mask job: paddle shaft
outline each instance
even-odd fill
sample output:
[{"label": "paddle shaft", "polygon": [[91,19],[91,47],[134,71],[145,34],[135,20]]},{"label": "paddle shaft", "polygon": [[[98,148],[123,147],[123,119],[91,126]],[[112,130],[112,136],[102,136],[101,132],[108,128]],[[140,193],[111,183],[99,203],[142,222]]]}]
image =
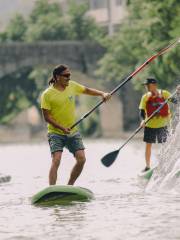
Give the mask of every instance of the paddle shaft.
[{"label": "paddle shaft", "polygon": [[[161,55],[165,53],[166,51],[172,47],[176,46],[179,42],[180,39],[179,39],[162,49],[156,54],[152,56],[148,59],[139,67],[133,72],[128,76],[127,76],[123,82],[118,85],[115,89],[110,92],[110,95],[112,95],[116,92],[124,85],[129,81],[146,66],[156,58]],[[86,118],[99,107],[103,102],[104,104],[104,100],[102,100],[88,112],[85,114],[76,122],[69,128],[72,129],[76,126],[82,121]]]},{"label": "paddle shaft", "polygon": [[[167,98],[165,102],[159,106],[160,107],[156,109],[147,119],[144,123],[147,124],[150,120],[151,119],[163,108],[165,104],[167,104],[170,99],[178,92],[176,91],[168,98]],[[127,140],[119,149],[120,150],[136,135],[143,127],[144,126],[140,126],[140,127],[135,130],[135,131]]]}]

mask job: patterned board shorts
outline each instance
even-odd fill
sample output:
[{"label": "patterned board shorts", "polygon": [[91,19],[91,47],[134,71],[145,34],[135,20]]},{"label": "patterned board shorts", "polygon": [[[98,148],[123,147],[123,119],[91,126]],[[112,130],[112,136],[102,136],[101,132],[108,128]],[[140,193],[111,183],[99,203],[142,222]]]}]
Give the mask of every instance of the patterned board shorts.
[{"label": "patterned board shorts", "polygon": [[85,148],[82,141],[82,138],[79,132],[77,132],[71,135],[62,135],[55,133],[48,133],[48,140],[50,148],[51,154],[58,151],[63,151],[63,148],[66,147],[71,153],[75,154],[76,151],[80,150],[84,150]]},{"label": "patterned board shorts", "polygon": [[145,127],[144,132],[144,137],[143,141],[149,143],[156,143],[156,140],[158,143],[162,143],[166,142],[168,134],[168,130],[167,127],[157,128],[151,128]]}]

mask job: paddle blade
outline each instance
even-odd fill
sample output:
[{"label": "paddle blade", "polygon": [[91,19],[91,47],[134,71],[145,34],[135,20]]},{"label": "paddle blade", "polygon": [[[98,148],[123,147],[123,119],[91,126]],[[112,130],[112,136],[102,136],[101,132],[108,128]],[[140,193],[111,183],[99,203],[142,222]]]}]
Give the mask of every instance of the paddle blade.
[{"label": "paddle blade", "polygon": [[116,159],[118,155],[119,151],[119,150],[120,149],[116,150],[105,155],[101,160],[102,164],[107,167],[111,166]]}]

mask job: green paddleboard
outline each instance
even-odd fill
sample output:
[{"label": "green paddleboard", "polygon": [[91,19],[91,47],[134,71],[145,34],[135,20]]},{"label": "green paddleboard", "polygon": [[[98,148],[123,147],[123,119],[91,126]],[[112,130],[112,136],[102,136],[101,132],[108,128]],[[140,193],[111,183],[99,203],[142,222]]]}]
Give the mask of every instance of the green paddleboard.
[{"label": "green paddleboard", "polygon": [[149,180],[151,177],[155,168],[153,168],[149,170],[144,172],[139,173],[138,176],[145,179]]},{"label": "green paddleboard", "polygon": [[180,177],[180,171],[178,171],[175,175],[177,178]]},{"label": "green paddleboard", "polygon": [[88,201],[94,198],[94,196],[92,192],[88,189],[76,186],[66,185],[54,185],[43,189],[43,190],[40,191],[32,197],[31,202],[32,204],[47,205],[56,205],[67,204],[75,201],[78,202],[84,201]]}]

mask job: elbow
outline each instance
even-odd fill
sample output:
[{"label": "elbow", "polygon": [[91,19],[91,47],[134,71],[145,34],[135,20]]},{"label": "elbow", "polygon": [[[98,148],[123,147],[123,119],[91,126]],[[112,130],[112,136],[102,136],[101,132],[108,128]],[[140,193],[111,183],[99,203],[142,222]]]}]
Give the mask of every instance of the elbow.
[{"label": "elbow", "polygon": [[44,116],[44,119],[47,123],[49,121],[47,116]]},{"label": "elbow", "polygon": [[49,115],[45,112],[43,110],[43,114],[41,115],[43,115],[43,119],[47,122],[49,122]]},{"label": "elbow", "polygon": [[83,92],[83,94],[89,94],[90,90],[89,92],[89,88],[86,87]]},{"label": "elbow", "polygon": [[140,119],[143,120],[144,120],[146,116],[145,117],[145,113],[144,109],[140,109],[139,114]]},{"label": "elbow", "polygon": [[51,117],[49,115],[45,114],[44,116],[44,120],[48,123],[52,122],[51,121]]}]

